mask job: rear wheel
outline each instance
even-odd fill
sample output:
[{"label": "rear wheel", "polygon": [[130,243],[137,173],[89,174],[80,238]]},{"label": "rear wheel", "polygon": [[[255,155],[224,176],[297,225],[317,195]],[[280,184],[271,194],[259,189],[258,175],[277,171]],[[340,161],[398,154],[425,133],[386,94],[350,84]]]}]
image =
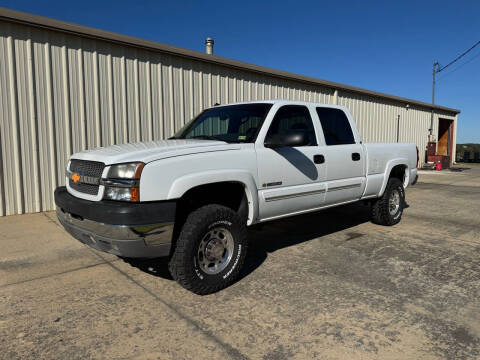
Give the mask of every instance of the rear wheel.
[{"label": "rear wheel", "polygon": [[175,249],[169,264],[169,269],[173,278],[183,287],[195,293],[203,295],[215,292],[228,286],[237,278],[243,265],[247,248],[247,237],[246,224],[238,214],[228,207],[217,205],[206,205],[189,214],[177,241]]},{"label": "rear wheel", "polygon": [[383,195],[372,203],[371,212],[373,222],[382,225],[391,226],[400,222],[405,204],[405,193],[402,182],[396,178],[390,178]]}]

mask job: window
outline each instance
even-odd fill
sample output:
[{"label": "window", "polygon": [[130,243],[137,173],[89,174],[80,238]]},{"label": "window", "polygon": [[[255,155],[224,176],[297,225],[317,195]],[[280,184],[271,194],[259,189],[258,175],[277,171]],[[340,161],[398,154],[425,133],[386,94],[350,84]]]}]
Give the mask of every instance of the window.
[{"label": "window", "polygon": [[322,126],[325,139],[327,145],[335,145],[354,144],[355,142],[352,130],[348,120],[344,112],[339,109],[319,107],[316,110]]},{"label": "window", "polygon": [[267,134],[267,138],[273,135],[286,135],[292,132],[304,131],[306,134],[309,141],[308,146],[316,146],[317,144],[315,132],[309,111],[305,106],[293,105],[287,105],[280,108],[277,112],[271,124]]},{"label": "window", "polygon": [[272,105],[265,103],[256,103],[254,104],[231,105],[214,107],[204,111],[175,134],[174,139],[193,139],[191,138],[210,140],[218,140],[231,143],[246,142],[254,142],[256,138],[258,131],[262,125],[265,118]]}]

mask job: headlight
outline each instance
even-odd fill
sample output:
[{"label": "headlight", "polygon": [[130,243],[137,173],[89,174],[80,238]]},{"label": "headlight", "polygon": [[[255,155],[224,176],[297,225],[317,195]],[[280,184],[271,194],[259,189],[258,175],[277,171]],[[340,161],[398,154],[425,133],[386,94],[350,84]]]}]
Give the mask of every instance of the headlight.
[{"label": "headlight", "polygon": [[142,171],[145,164],[143,163],[128,163],[126,164],[120,164],[111,166],[107,176],[110,179],[139,179]]},{"label": "headlight", "polygon": [[140,198],[139,187],[141,173],[145,164],[143,163],[128,163],[126,164],[112,165],[109,170],[106,179],[102,179],[101,184],[105,186],[104,199],[124,201],[138,202]]},{"label": "headlight", "polygon": [[105,188],[104,197],[104,199],[116,200],[121,201],[129,201],[138,202],[139,200],[139,189],[137,188],[122,188],[109,186]]}]

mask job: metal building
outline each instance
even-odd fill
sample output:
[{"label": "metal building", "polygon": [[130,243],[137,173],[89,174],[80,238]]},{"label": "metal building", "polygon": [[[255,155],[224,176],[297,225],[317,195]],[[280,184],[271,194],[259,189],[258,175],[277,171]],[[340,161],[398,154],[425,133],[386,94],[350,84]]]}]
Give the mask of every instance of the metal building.
[{"label": "metal building", "polygon": [[203,109],[217,103],[280,98],[345,105],[353,113],[365,142],[415,142],[421,151],[427,148],[431,111],[434,111],[433,134],[440,139],[439,127],[448,129],[448,143],[444,150],[454,159],[458,110],[299,75],[262,67],[207,54],[10,10],[0,7],[0,215],[27,213],[54,209],[53,189],[64,183],[64,171],[67,160],[72,153],[91,148],[113,144],[166,138]]}]

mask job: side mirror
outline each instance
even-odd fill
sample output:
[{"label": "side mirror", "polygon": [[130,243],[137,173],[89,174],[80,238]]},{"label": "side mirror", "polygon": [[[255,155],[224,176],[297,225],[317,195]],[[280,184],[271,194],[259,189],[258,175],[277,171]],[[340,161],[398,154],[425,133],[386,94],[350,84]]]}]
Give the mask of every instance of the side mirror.
[{"label": "side mirror", "polygon": [[268,148],[291,147],[304,146],[309,144],[309,140],[306,133],[303,131],[293,131],[287,134],[276,134],[268,136],[265,140],[264,146]]}]

